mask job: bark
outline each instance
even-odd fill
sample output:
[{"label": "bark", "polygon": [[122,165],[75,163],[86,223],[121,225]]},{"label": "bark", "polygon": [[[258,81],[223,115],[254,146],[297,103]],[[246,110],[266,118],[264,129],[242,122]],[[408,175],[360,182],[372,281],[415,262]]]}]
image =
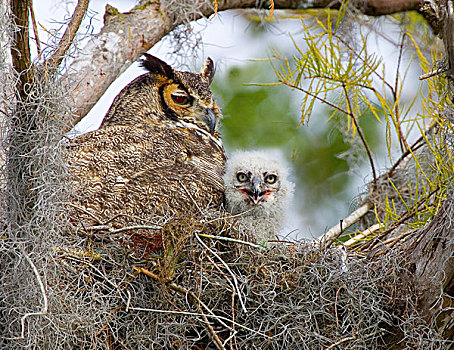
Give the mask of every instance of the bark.
[{"label": "bark", "polygon": [[[257,8],[257,0],[245,0],[213,1],[199,0],[191,3],[192,11],[188,13],[175,7],[167,7],[163,2],[142,0],[134,9],[126,13],[120,13],[114,8],[107,4],[104,19],[104,26],[100,33],[96,35],[84,49],[69,68],[74,100],[74,117],[68,121],[67,130],[71,129],[77,122],[85,116],[110,85],[119,75],[123,71],[143,53],[148,50],[178,25],[213,15],[216,3],[219,11],[244,8]],[[396,1],[376,0],[363,1],[357,5],[358,10],[368,15],[377,16],[398,12],[418,9],[420,0],[400,0]],[[325,0],[315,0],[310,2],[291,0],[275,0],[274,9],[340,8],[340,2]],[[261,2],[262,8],[269,8],[270,2]]]},{"label": "bark", "polygon": [[407,247],[403,254],[407,259],[408,268],[414,288],[416,292],[418,309],[429,323],[434,323],[445,339],[454,339],[454,333],[454,285],[454,226],[453,219],[454,209],[452,201],[448,200],[427,227],[423,229]]},{"label": "bark", "polygon": [[29,7],[30,5],[29,0],[24,1],[20,0],[13,0],[11,6],[13,17],[17,30],[14,36],[15,48],[11,51],[13,67],[20,76],[18,83],[17,90],[21,98],[25,100],[26,93],[24,89],[27,85],[32,83],[33,79],[33,72],[31,69],[31,59],[29,43]]},{"label": "bark", "polygon": [[7,165],[6,170],[7,188],[9,193],[15,195],[10,195],[7,199],[9,214],[12,222],[15,222],[19,227],[27,223],[27,217],[32,211],[35,199],[29,190],[29,185],[33,169],[29,167],[25,156],[30,152],[31,147],[27,142],[28,137],[36,127],[35,123],[30,119],[24,104],[28,100],[30,89],[34,80],[34,76],[32,67],[29,43],[29,12],[30,4],[29,0],[24,1],[20,0],[12,0],[11,7],[14,23],[17,31],[14,34],[14,47],[11,51],[12,64],[19,77],[15,84],[16,91],[13,111],[14,115],[9,121],[8,132],[6,137],[8,146],[6,152]]}]

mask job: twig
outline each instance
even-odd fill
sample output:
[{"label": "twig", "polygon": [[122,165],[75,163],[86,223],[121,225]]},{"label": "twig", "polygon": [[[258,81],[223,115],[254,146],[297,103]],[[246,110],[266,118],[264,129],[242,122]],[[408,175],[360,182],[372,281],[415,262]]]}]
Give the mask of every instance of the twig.
[{"label": "twig", "polygon": [[356,337],[354,336],[349,336],[351,337],[347,337],[340,340],[335,343],[334,343],[325,349],[326,350],[330,350],[334,348],[347,341],[356,339]]},{"label": "twig", "polygon": [[178,181],[180,186],[182,186],[186,193],[189,197],[193,203],[199,211],[202,216],[204,215],[203,211],[201,209],[198,205],[198,204],[194,199],[191,193],[181,181]]},{"label": "twig", "polygon": [[162,226],[151,225],[140,225],[128,226],[117,229],[114,229],[106,225],[95,225],[97,226],[92,226],[85,228],[88,230],[106,230],[110,233],[114,233],[112,234],[119,233],[125,231],[141,229],[145,229],[158,230],[162,229]]},{"label": "twig", "polygon": [[151,225],[153,226],[147,225],[136,225],[134,226],[129,226],[117,229],[109,229],[109,232],[112,233],[117,233],[125,231],[140,229],[145,229],[158,230],[163,228],[161,226],[157,226]]},{"label": "twig", "polygon": [[87,265],[93,269],[96,272],[107,282],[113,287],[118,290],[120,291],[120,290],[119,286],[107,278],[107,277],[102,271],[97,268],[91,263],[90,262],[85,260],[86,259],[81,259],[68,255],[70,256],[64,257],[67,259],[75,261],[80,262]]},{"label": "twig", "polygon": [[195,233],[195,236],[199,243],[203,245],[205,249],[206,249],[218,259],[224,266],[230,274],[232,276],[241,306],[244,312],[247,313],[247,310],[243,301],[241,292],[239,288],[237,279],[236,277],[228,266],[222,258],[215,252],[211,249],[202,241],[197,233]]},{"label": "twig", "polygon": [[435,70],[419,76],[419,80],[422,80],[427,79],[432,77],[443,73],[447,71],[447,68],[440,68]]},{"label": "twig", "polygon": [[[207,305],[200,300],[195,293],[185,288],[174,283],[167,284],[173,289],[183,294],[189,295],[195,300],[194,304],[200,309],[200,305],[211,314],[209,316],[216,318],[218,317],[209,309]],[[208,320],[206,315],[203,313],[197,313],[198,316],[201,316],[215,342],[220,349],[225,349],[221,341],[211,325]],[[132,266],[135,270],[148,276],[160,282],[159,276],[148,270],[143,268]],[[232,329],[223,322],[219,322],[227,328]],[[137,310],[141,308],[131,308],[130,306],[129,310]],[[191,315],[193,313],[188,312],[183,313],[186,314]],[[175,311],[169,311],[171,313],[175,313]]]},{"label": "twig", "polygon": [[32,5],[30,5],[30,15],[32,22],[33,30],[35,38],[36,45],[38,57],[42,56],[41,55],[41,48],[36,21],[34,10]]},{"label": "twig", "polygon": [[75,249],[77,248],[62,247],[54,246],[50,248],[53,249],[56,253],[65,254],[63,253],[75,255],[80,258],[89,258],[94,260],[97,261],[101,260],[101,258],[100,254],[95,251],[92,252],[84,249]]},{"label": "twig", "polygon": [[[333,35],[345,46],[354,54],[355,54],[358,59],[364,63],[368,68],[372,68],[368,62],[351,46],[343,39],[338,35]],[[377,72],[377,69],[374,69],[372,74],[376,75],[380,81],[384,83],[390,90],[394,95],[394,90],[391,84],[387,82],[383,76]]]},{"label": "twig", "polygon": [[403,153],[402,154],[387,173],[386,175],[387,177],[391,177],[393,173],[400,164],[402,162],[406,159],[410,159],[410,158],[415,151],[424,145],[424,143],[423,142],[427,134],[435,125],[433,122],[432,126],[431,124],[424,133],[424,135],[420,136],[412,145],[412,146]]},{"label": "twig", "polygon": [[[414,228],[416,229],[411,229],[406,232],[403,233],[396,237],[393,237],[383,242],[383,244],[389,246],[387,247],[391,248],[397,243],[404,238],[421,229],[419,228]],[[377,245],[378,246],[381,244]]]},{"label": "twig", "polygon": [[348,115],[349,113],[348,111],[341,107],[325,99],[318,96],[318,95],[311,92],[310,91],[284,80],[281,80],[281,83],[292,88],[300,91],[306,94],[335,109],[343,113]]},{"label": "twig", "polygon": [[343,90],[344,90],[348,108],[348,113],[347,113],[352,119],[357,131],[366,150],[367,154],[370,164],[373,175],[373,179],[374,189],[377,189],[378,184],[377,181],[377,177],[373,159],[371,151],[369,146],[355,115],[354,115],[350,99],[347,88],[345,84],[346,83],[342,83]]},{"label": "twig", "polygon": [[82,207],[74,204],[72,203],[67,203],[67,205],[71,206],[76,209],[81,211],[86,214],[90,216],[97,221],[100,225],[102,224],[102,220],[94,214]]},{"label": "twig", "polygon": [[[396,126],[400,143],[402,153],[405,146],[405,150],[409,151],[409,146],[404,135],[403,134],[400,121],[400,113],[398,101],[398,96],[397,96],[399,88],[399,73],[400,67],[403,51],[405,37],[405,33],[403,33],[399,47],[399,53],[396,71],[395,86],[393,90],[393,95],[395,108]],[[402,145],[403,142],[403,147]]]},{"label": "twig", "polygon": [[[236,330],[227,325],[224,321],[228,322],[238,327],[254,333],[265,337],[270,338],[269,336],[265,334],[240,324],[232,320],[225,317],[214,314],[208,306],[193,292],[185,288],[174,283],[168,283],[167,285],[176,291],[183,294],[191,296],[194,300],[197,306],[202,306],[209,314],[185,312],[170,310],[149,309],[141,308],[129,307],[129,310],[145,311],[152,312],[164,313],[179,314],[214,318],[224,326],[234,332],[236,332]],[[159,276],[152,272],[146,269],[139,267],[133,266],[134,270],[144,274],[160,282]],[[212,336],[218,336],[215,332]],[[211,330],[212,328],[210,324]]]},{"label": "twig", "polygon": [[345,229],[351,226],[367,214],[367,213],[372,207],[371,203],[367,202],[357,209],[347,217],[342,220],[342,225],[338,224],[332,227],[319,238],[319,241],[324,245],[331,241],[335,240]]},{"label": "twig", "polygon": [[128,297],[126,304],[126,306],[125,311],[128,312],[130,308],[131,294],[129,290],[126,290]]},{"label": "twig", "polygon": [[43,283],[39,273],[35,265],[31,259],[25,251],[23,253],[27,261],[32,268],[38,282],[41,292],[43,299],[43,305],[41,311],[37,312],[27,313],[21,317],[21,336],[9,338],[8,337],[4,339],[12,340],[25,339],[25,321],[27,317],[32,316],[39,316],[47,314],[48,310],[48,301],[46,292],[45,287]]},{"label": "twig", "polygon": [[57,48],[49,59],[48,64],[53,67],[59,66],[63,59],[66,52],[69,48],[72,43],[87,10],[90,0],[79,0],[77,4],[72,17],[66,29],[66,30],[57,46]]},{"label": "twig", "polygon": [[343,243],[343,245],[349,247],[361,240],[365,238],[376,231],[383,227],[383,224],[378,223],[373,225],[367,229],[359,233],[354,237]]},{"label": "twig", "polygon": [[[394,230],[406,221],[410,219],[417,214],[418,209],[423,205],[427,205],[426,202],[433,195],[438,192],[440,186],[438,186],[430,193],[429,193],[427,197],[423,198],[417,203],[412,212],[406,212],[397,220],[385,231],[379,233],[376,238],[380,238],[385,236]],[[377,239],[365,243],[370,243],[367,248],[370,250],[375,247],[379,244]],[[363,246],[359,246],[352,249],[353,250],[358,250]],[[381,241],[380,244],[381,246]]]},{"label": "twig", "polygon": [[335,304],[334,305],[335,309],[336,323],[338,329],[339,327],[339,322],[338,313],[338,309],[337,307],[339,294],[341,290],[345,288],[344,286],[340,286],[336,292],[335,300]]},{"label": "twig", "polygon": [[249,242],[237,239],[221,236],[215,236],[207,234],[200,233],[199,236],[207,238],[209,238],[217,240],[225,241],[242,244],[250,246],[254,248],[256,248],[263,251],[266,251],[266,248],[260,245],[259,245]]},{"label": "twig", "polygon": [[[129,310],[141,311],[148,312],[165,313],[170,314],[176,314],[194,316],[201,316],[203,315],[199,313],[169,310],[154,309],[135,307],[130,307]],[[223,320],[230,323],[234,324],[236,326],[245,330],[264,337],[268,339],[271,339],[272,337],[268,335],[250,328],[236,322],[232,321],[232,320],[222,316],[216,315],[204,315],[207,317],[214,318],[218,320]],[[234,331],[231,327],[227,327],[233,331]]]}]

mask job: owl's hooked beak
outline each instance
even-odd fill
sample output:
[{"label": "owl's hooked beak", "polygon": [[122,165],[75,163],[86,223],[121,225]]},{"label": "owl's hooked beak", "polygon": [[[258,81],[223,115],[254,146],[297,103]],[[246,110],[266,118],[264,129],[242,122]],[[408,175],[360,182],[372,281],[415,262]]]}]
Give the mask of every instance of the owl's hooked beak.
[{"label": "owl's hooked beak", "polygon": [[249,199],[253,202],[254,205],[256,205],[262,201],[266,196],[268,193],[268,191],[261,191],[260,188],[261,181],[260,177],[256,176],[252,178],[252,189],[248,194]]},{"label": "owl's hooked beak", "polygon": [[217,120],[216,121],[216,116],[211,108],[207,108],[206,107],[204,116],[203,121],[204,122],[208,125],[210,134],[213,134],[216,128]]}]

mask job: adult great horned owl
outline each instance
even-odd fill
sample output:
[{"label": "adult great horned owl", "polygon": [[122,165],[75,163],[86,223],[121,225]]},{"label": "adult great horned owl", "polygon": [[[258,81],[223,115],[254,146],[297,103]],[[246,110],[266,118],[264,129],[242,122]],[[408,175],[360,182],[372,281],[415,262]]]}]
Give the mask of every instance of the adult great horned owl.
[{"label": "adult great horned owl", "polygon": [[271,156],[269,151],[242,151],[234,153],[227,161],[224,179],[226,188],[225,193],[226,209],[233,214],[240,214],[237,221],[239,230],[247,234],[249,238],[259,243],[263,243],[276,237],[284,223],[286,214],[294,189],[294,184],[288,180],[288,170],[278,157]]},{"label": "adult great horned owl", "polygon": [[224,170],[225,156],[218,130],[221,113],[214,100],[209,87],[214,75],[214,64],[209,58],[200,74],[174,70],[166,63],[147,53],[141,63],[149,72],[137,78],[125,87],[114,100],[99,129],[73,139],[67,147],[67,161],[71,174],[71,188],[74,194],[71,200],[71,206],[75,212],[71,217],[84,225],[109,225],[118,227],[149,223],[153,217],[179,217],[195,215],[210,207],[219,207],[222,201],[224,189],[222,177]]}]

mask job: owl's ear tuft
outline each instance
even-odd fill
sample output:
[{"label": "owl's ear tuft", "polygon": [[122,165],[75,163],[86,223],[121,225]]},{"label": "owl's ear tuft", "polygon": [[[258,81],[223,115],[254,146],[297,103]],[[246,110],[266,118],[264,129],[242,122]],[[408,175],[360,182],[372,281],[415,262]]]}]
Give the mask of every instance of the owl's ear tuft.
[{"label": "owl's ear tuft", "polygon": [[208,57],[205,62],[205,64],[201,71],[201,75],[207,79],[210,85],[212,81],[213,80],[215,72],[215,67],[213,62],[211,58]]},{"label": "owl's ear tuft", "polygon": [[171,66],[166,63],[158,58],[154,56],[147,53],[142,54],[146,58],[142,58],[138,60],[140,65],[148,70],[153,73],[159,74],[168,78],[173,79],[174,77],[174,71]]}]

